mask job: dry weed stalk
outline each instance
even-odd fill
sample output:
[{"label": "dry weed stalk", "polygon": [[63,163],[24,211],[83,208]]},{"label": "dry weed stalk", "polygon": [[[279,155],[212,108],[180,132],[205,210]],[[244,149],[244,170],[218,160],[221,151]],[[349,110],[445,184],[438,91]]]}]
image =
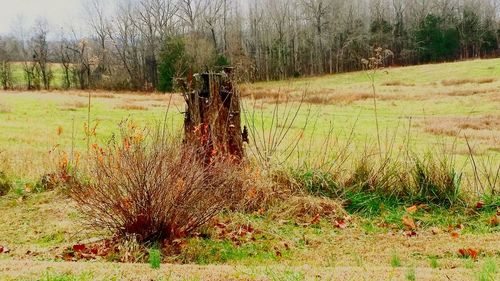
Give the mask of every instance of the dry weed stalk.
[{"label": "dry weed stalk", "polygon": [[376,128],[377,132],[377,138],[379,150],[380,156],[382,152],[382,147],[381,142],[379,125],[377,103],[377,93],[375,83],[376,74],[379,70],[383,68],[386,59],[393,56],[392,51],[378,47],[374,49],[374,56],[367,59],[362,59],[362,63],[371,82],[373,97],[374,108]]},{"label": "dry weed stalk", "polygon": [[296,150],[300,142],[303,138],[304,131],[308,126],[311,113],[310,107],[306,113],[305,122],[300,131],[296,136],[290,137],[289,135],[295,126],[303,105],[306,94],[305,91],[298,102],[295,101],[287,96],[281,99],[275,100],[270,121],[266,120],[264,112],[263,101],[259,108],[257,102],[254,98],[251,109],[243,107],[243,111],[249,134],[251,144],[249,148],[251,154],[265,171],[269,171],[277,165],[281,165],[287,162]]}]

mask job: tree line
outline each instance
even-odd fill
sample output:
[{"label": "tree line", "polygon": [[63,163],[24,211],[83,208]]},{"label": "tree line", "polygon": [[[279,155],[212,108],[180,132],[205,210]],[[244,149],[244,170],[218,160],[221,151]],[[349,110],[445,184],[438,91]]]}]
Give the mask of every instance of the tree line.
[{"label": "tree line", "polygon": [[24,87],[28,89],[51,89],[54,78],[54,62],[62,69],[62,88],[91,88],[172,91],[173,78],[228,65],[236,66],[239,78],[248,81],[269,80],[355,71],[363,68],[361,59],[371,56],[374,46],[392,50],[393,55],[387,63],[394,65],[408,65],[498,56],[500,52],[500,28],[499,24],[500,0],[261,0],[125,0],[121,1],[87,0],[82,8],[85,26],[66,27],[63,31],[51,30],[46,21],[38,20],[32,28],[25,28],[21,21],[14,25],[13,35],[0,37],[0,84],[5,89],[12,88],[12,62],[22,65]]}]

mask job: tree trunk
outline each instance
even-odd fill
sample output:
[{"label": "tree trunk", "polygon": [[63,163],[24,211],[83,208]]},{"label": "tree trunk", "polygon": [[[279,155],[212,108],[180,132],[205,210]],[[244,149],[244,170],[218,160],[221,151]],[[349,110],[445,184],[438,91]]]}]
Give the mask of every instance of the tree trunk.
[{"label": "tree trunk", "polygon": [[240,111],[241,111],[240,97],[237,93],[233,83],[232,68],[226,68],[222,73],[204,73],[195,75],[189,82],[181,81],[180,85],[183,91],[187,106],[184,123],[185,137],[184,141],[185,145],[199,147],[208,162],[212,157],[220,155],[232,157],[236,161],[242,160],[244,156],[243,142],[244,138],[242,132]]}]

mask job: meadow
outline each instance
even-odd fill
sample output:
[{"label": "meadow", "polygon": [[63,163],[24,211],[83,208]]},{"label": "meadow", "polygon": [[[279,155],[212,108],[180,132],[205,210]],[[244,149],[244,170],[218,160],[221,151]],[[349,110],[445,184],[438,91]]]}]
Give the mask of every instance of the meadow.
[{"label": "meadow", "polygon": [[[500,253],[499,201],[498,197],[500,160],[500,59],[494,59],[377,70],[372,79],[365,72],[239,85],[244,104],[243,122],[250,128],[251,136],[247,149],[251,162],[274,159],[265,165],[270,171],[290,173],[295,190],[283,198],[282,204],[274,204],[263,210],[224,213],[206,230],[208,238],[195,237],[186,242],[188,246],[174,256],[164,257],[164,262],[171,263],[153,271],[148,264],[130,264],[126,262],[145,261],[135,246],[123,247],[128,255],[89,262],[70,263],[61,257],[67,249],[84,241],[97,241],[107,234],[80,227],[81,215],[74,208],[74,203],[59,190],[37,191],[36,185],[41,176],[55,170],[63,153],[84,160],[93,143],[102,144],[119,134],[119,124],[125,120],[149,129],[165,122],[173,133],[180,133],[185,103],[179,94],[166,95],[92,91],[0,92],[0,170],[15,183],[9,194],[0,198],[0,244],[10,249],[9,253],[0,254],[0,276],[6,280],[141,280],[203,280],[414,280],[495,280],[499,273]],[[451,206],[387,198],[369,193],[350,193],[334,196],[322,189],[330,183],[328,177],[317,178],[316,171],[331,162],[343,162],[332,173],[347,174],[356,169],[360,159],[404,158],[410,154],[423,158],[429,156],[450,158],[454,172],[460,174],[460,192],[464,193],[464,203]],[[464,254],[462,249],[473,249]]]}]

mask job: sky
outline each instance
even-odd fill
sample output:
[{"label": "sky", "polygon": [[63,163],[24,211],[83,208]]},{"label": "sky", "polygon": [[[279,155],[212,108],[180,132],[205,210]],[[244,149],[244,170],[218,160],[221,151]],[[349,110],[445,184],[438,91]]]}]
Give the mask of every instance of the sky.
[{"label": "sky", "polygon": [[21,15],[26,29],[32,27],[36,19],[42,18],[46,18],[52,30],[59,30],[64,27],[75,23],[82,20],[82,0],[0,0],[0,35],[12,35],[13,26],[16,21]]}]

